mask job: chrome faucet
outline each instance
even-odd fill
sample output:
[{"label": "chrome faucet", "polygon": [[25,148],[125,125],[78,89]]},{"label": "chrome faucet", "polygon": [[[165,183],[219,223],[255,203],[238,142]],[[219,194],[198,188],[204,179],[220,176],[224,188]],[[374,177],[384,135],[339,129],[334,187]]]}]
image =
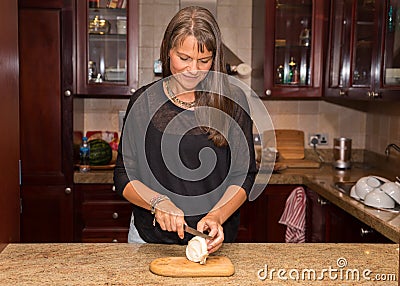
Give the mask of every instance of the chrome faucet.
[{"label": "chrome faucet", "polygon": [[386,147],[385,152],[386,157],[389,157],[390,153],[390,148],[392,148],[399,152],[400,152],[400,147],[397,145],[393,143],[390,144]]}]

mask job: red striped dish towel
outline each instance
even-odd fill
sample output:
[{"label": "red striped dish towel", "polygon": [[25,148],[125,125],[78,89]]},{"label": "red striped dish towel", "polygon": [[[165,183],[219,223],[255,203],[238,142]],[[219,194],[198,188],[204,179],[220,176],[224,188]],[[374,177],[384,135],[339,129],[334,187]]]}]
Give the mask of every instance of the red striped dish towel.
[{"label": "red striped dish towel", "polygon": [[305,242],[305,230],[306,196],[305,191],[303,187],[296,187],[291,193],[286,201],[285,208],[283,214],[278,222],[287,226],[285,236],[285,242],[290,243],[300,243]]}]

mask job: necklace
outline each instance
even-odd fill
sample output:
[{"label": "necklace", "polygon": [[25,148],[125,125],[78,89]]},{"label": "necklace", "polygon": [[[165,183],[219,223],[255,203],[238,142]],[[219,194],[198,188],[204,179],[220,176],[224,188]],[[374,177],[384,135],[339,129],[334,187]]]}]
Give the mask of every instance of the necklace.
[{"label": "necklace", "polygon": [[177,97],[171,89],[169,85],[169,80],[166,80],[165,82],[165,86],[167,91],[167,95],[169,99],[177,105],[184,108],[188,109],[192,108],[196,106],[196,100],[191,102],[186,102],[179,99]]}]

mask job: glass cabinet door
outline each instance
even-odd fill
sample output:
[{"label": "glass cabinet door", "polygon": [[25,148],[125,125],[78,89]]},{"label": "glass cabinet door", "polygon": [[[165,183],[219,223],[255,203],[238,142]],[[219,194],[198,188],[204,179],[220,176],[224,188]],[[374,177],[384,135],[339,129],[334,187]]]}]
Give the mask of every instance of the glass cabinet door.
[{"label": "glass cabinet door", "polygon": [[324,54],[325,46],[327,43],[327,23],[329,6],[327,1],[309,0],[267,0],[265,9],[266,13],[265,22],[264,89],[265,95],[269,97],[291,98],[314,97],[320,97],[322,94],[322,81]]},{"label": "glass cabinet door", "polygon": [[136,89],[137,81],[137,38],[138,22],[137,11],[138,9],[136,1],[128,0],[90,0],[88,1],[78,1],[77,25],[78,43],[77,47],[78,65],[77,74],[78,94],[93,96],[100,95],[128,95]]},{"label": "glass cabinet door", "polygon": [[373,88],[373,83],[371,82],[372,66],[372,59],[377,57],[376,56],[377,49],[375,48],[377,44],[377,26],[376,7],[375,0],[357,0],[356,6],[354,27],[354,43],[352,49],[353,61],[352,59],[351,77],[350,86],[355,87],[365,87],[371,89]]},{"label": "glass cabinet door", "polygon": [[349,65],[349,50],[345,44],[346,40],[351,38],[351,30],[346,27],[349,27],[347,17],[350,15],[347,15],[350,10],[351,12],[351,7],[345,7],[344,1],[333,1],[331,9],[331,28],[330,39],[331,51],[330,55],[329,64],[330,68],[328,73],[329,79],[328,88],[343,88],[347,86],[348,77],[345,76],[345,67]]},{"label": "glass cabinet door", "polygon": [[331,14],[330,47],[327,75],[328,76],[326,96],[349,96],[353,98],[367,99],[374,96],[375,82],[376,78],[380,73],[375,69],[379,67],[378,58],[378,38],[379,34],[378,17],[379,8],[375,0],[355,0],[351,1],[341,0],[333,0],[331,3]]},{"label": "glass cabinet door", "polygon": [[276,71],[275,80],[275,85],[287,85],[310,86],[311,82],[311,57],[312,33],[312,0],[304,1],[279,1],[276,6],[275,29],[275,39],[274,66]]},{"label": "glass cabinet door", "polygon": [[400,88],[400,0],[389,0],[388,3],[386,13],[386,27],[384,35],[385,36],[384,65],[384,80],[383,78],[385,88],[393,88],[396,86]]}]

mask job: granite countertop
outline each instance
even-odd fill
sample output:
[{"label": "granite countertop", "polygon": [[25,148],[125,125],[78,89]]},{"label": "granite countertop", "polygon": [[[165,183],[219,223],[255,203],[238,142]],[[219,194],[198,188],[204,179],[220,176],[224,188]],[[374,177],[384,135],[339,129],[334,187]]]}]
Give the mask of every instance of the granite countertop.
[{"label": "granite countertop", "polygon": [[[378,175],[394,181],[396,174],[390,173],[377,168],[367,168],[364,164],[354,164],[352,168],[344,171],[333,168],[331,164],[322,164],[320,168],[315,168],[301,169],[295,168],[283,170],[278,173],[273,173],[270,177],[266,174],[259,174],[256,179],[256,183],[281,184],[304,185],[322,196],[366,224],[379,232],[396,243],[400,243],[400,213],[393,213],[376,209],[366,206],[343,193],[333,187],[335,182],[356,182],[359,178],[369,175]],[[74,183],[106,183],[113,184],[113,175],[112,171],[94,171],[84,174],[76,172],[74,178]]]},{"label": "granite countertop", "polygon": [[[152,260],[162,257],[181,257],[185,255],[185,246],[148,244],[9,244],[0,254],[0,285],[277,285],[281,284],[292,285],[396,285],[399,278],[399,246],[394,244],[225,244],[215,255],[228,257],[235,266],[235,275],[228,277],[202,277],[174,278],[155,275],[149,271],[149,265]],[[373,281],[379,277],[385,278],[384,282]],[[278,277],[278,269],[286,270],[280,272]],[[306,273],[311,273],[309,278]]]}]

